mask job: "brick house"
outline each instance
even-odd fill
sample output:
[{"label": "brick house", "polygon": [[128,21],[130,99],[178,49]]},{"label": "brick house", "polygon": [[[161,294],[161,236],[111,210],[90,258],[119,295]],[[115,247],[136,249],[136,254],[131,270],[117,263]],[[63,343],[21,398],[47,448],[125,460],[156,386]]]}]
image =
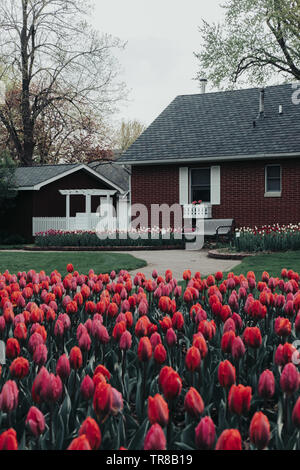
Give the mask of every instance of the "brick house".
[{"label": "brick house", "polygon": [[123,155],[118,160],[118,164],[131,165],[131,204],[142,203],[150,209],[151,204],[169,204],[180,203],[185,211],[194,200],[201,200],[212,207],[211,218],[216,219],[233,218],[237,227],[280,223],[278,224],[296,223],[300,222],[300,103],[295,85],[287,84],[261,89],[257,88],[219,92],[177,96]]}]

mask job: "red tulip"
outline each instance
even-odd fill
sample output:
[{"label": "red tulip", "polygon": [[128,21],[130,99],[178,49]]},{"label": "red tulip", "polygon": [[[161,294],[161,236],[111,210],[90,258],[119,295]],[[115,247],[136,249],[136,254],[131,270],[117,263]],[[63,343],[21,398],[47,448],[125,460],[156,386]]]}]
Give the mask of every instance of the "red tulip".
[{"label": "red tulip", "polygon": [[83,398],[87,401],[89,400],[93,397],[94,393],[94,387],[95,389],[94,383],[90,376],[88,375],[86,375],[82,381],[80,388],[80,391]]},{"label": "red tulip", "polygon": [[182,382],[180,377],[176,371],[168,366],[166,366],[161,369],[159,376],[159,384],[162,390],[164,395],[167,400],[176,398],[180,395],[182,388]]},{"label": "red tulip", "polygon": [[104,421],[111,411],[112,405],[113,396],[112,392],[112,388],[110,384],[102,382],[99,382],[95,388],[94,396],[93,401],[93,406],[96,414],[101,421]]},{"label": "red tulip", "polygon": [[113,387],[112,388],[112,396],[111,413],[115,416],[123,410],[123,399],[122,395],[118,390]]},{"label": "red tulip", "polygon": [[166,450],[166,438],[164,433],[161,427],[158,423],[154,423],[150,428],[145,438],[144,443],[144,450]]},{"label": "red tulip", "polygon": [[221,386],[225,388],[229,388],[235,383],[236,377],[236,371],[234,366],[233,366],[227,359],[219,364],[218,373],[218,379]]},{"label": "red tulip", "polygon": [[293,409],[292,415],[292,419],[294,426],[300,429],[300,396],[297,400],[295,405]]},{"label": "red tulip", "polygon": [[126,330],[126,321],[120,321],[116,323],[113,330],[112,337],[117,341],[119,341],[122,335]]},{"label": "red tulip", "polygon": [[70,373],[70,363],[68,358],[66,354],[62,354],[59,358],[57,362],[56,369],[56,374],[64,381],[69,377]]},{"label": "red tulip", "polygon": [[274,375],[272,371],[267,369],[261,373],[258,384],[258,394],[263,398],[266,400],[272,398],[275,392],[275,380]]},{"label": "red tulip", "polygon": [[198,332],[202,333],[202,334],[207,341],[211,341],[214,336],[215,336],[216,330],[216,326],[214,321],[202,320],[201,320],[198,326]]},{"label": "red tulip", "polygon": [[158,423],[161,427],[165,427],[168,423],[169,419],[169,412],[168,405],[164,399],[160,394],[157,394],[153,397],[149,396],[148,401],[148,417],[151,424],[153,424]]},{"label": "red tulip", "polygon": [[148,337],[146,336],[145,336],[141,338],[140,339],[138,347],[138,357],[141,362],[145,362],[149,361],[152,355],[152,348],[151,343]]},{"label": "red tulip", "polygon": [[138,319],[138,320],[135,327],[135,335],[139,338],[144,337],[142,336],[147,336],[149,327],[151,322],[147,316],[143,316]]},{"label": "red tulip", "polygon": [[163,331],[164,332],[165,332],[170,328],[173,326],[171,317],[167,315],[168,316],[163,317],[163,320],[159,320],[159,323]]},{"label": "red tulip", "polygon": [[14,333],[14,337],[20,341],[25,341],[27,337],[27,328],[25,324],[26,323],[20,322],[15,326]]},{"label": "red tulip", "polygon": [[172,327],[167,330],[166,337],[166,342],[169,347],[172,347],[176,345],[177,341],[177,337],[175,332]]},{"label": "red tulip", "polygon": [[294,358],[299,359],[299,352],[293,345],[289,343],[282,344],[280,344],[277,348],[275,354],[275,359],[274,357],[275,364],[282,366],[290,362],[294,362],[293,361]]},{"label": "red tulip", "polygon": [[193,346],[188,349],[185,360],[185,363],[188,369],[188,370],[192,371],[199,370],[201,363],[201,356],[200,352],[198,348],[194,346]]},{"label": "red tulip", "polygon": [[193,387],[191,387],[188,391],[185,396],[184,404],[184,408],[187,413],[193,417],[199,419],[204,410],[204,404],[201,396],[197,390]]},{"label": "red tulip", "polygon": [[16,431],[12,428],[11,428],[6,431],[3,432],[0,436],[0,450],[18,450],[18,446],[17,439]]},{"label": "red tulip", "polygon": [[243,339],[245,344],[250,347],[255,349],[260,347],[262,342],[262,339],[260,329],[257,327],[248,327],[244,330]]},{"label": "red tulip", "polygon": [[240,336],[236,336],[238,337],[235,337],[232,343],[231,350],[232,356],[234,360],[238,360],[244,356],[245,352],[245,346]]},{"label": "red tulip", "polygon": [[206,341],[202,333],[200,332],[199,332],[195,334],[194,333],[192,346],[193,346],[199,349],[201,357],[201,358],[205,358],[206,354],[207,356],[208,349]]},{"label": "red tulip", "polygon": [[33,359],[34,363],[40,367],[44,365],[47,361],[48,352],[47,347],[45,344],[40,344],[38,345],[37,345],[33,353]]},{"label": "red tulip", "polygon": [[101,437],[101,432],[97,423],[93,418],[89,417],[87,417],[80,427],[78,435],[80,436],[85,435],[85,436],[89,442],[90,446],[92,450],[98,450],[101,444],[102,435]]},{"label": "red tulip", "polygon": [[155,362],[158,364],[162,364],[166,361],[167,355],[166,349],[165,348],[162,344],[158,344],[155,348],[154,350],[154,354],[153,354]]},{"label": "red tulip", "polygon": [[219,314],[219,316],[223,322],[224,323],[232,314],[232,313],[231,309],[229,305],[222,305],[221,310]]},{"label": "red tulip", "polygon": [[174,329],[180,330],[183,328],[184,324],[184,319],[182,313],[178,311],[179,312],[175,312],[172,318],[172,325]]},{"label": "red tulip", "polygon": [[78,451],[92,450],[90,445],[89,441],[85,435],[84,434],[74,439],[73,440],[69,446],[67,450]]},{"label": "red tulip", "polygon": [[28,343],[28,350],[33,354],[36,348],[39,344],[44,344],[44,340],[42,336],[39,332],[35,331],[30,337]]},{"label": "red tulip", "polygon": [[85,332],[83,332],[83,333],[80,337],[78,341],[79,348],[83,351],[89,351],[91,347],[91,339],[87,331]]},{"label": "red tulip", "polygon": [[74,267],[73,266],[70,262],[68,265],[67,263],[67,271],[68,273],[72,273],[74,271]]},{"label": "red tulip", "polygon": [[236,336],[234,331],[231,330],[223,334],[221,341],[221,348],[224,353],[231,353],[232,347],[233,342]]},{"label": "red tulip", "polygon": [[16,384],[17,383],[12,380],[8,380],[3,386],[0,396],[0,410],[7,413],[12,411],[16,409],[18,405],[19,390]]},{"label": "red tulip", "polygon": [[45,418],[43,414],[39,409],[34,406],[32,406],[29,411],[27,415],[26,420],[25,422],[28,427],[34,436],[37,437],[44,433],[45,429]]},{"label": "red tulip", "polygon": [[158,332],[155,332],[151,335],[150,340],[152,347],[152,349],[155,350],[155,348],[157,345],[162,343],[161,336]]},{"label": "red tulip", "polygon": [[195,437],[196,447],[201,450],[210,450],[213,448],[215,440],[215,427],[214,423],[210,417],[206,416],[202,419],[198,425],[195,429]]},{"label": "red tulip", "polygon": [[83,359],[82,358],[82,354],[80,348],[76,346],[75,346],[71,349],[70,353],[70,357],[69,358],[71,367],[76,370],[81,368],[82,366]]},{"label": "red tulip", "polygon": [[10,359],[13,359],[20,355],[20,346],[18,340],[14,338],[8,338],[6,344],[6,357]]},{"label": "red tulip", "polygon": [[264,449],[268,445],[270,438],[270,426],[268,418],[261,412],[256,412],[253,417],[250,424],[250,438],[252,443],[260,450]]},{"label": "red tulip", "polygon": [[48,403],[53,403],[58,401],[61,397],[63,388],[62,383],[60,377],[48,372],[44,366],[40,370],[35,379],[33,383],[32,390],[32,396],[34,401],[38,403],[41,401]]},{"label": "red tulip", "polygon": [[10,366],[10,372],[12,376],[13,377],[17,377],[15,378],[21,379],[27,376],[29,372],[29,363],[27,359],[23,357],[19,357],[15,359],[14,360]]},{"label": "red tulip", "polygon": [[191,279],[191,272],[188,268],[188,270],[185,270],[183,273],[183,279],[187,281]]},{"label": "red tulip", "polygon": [[127,330],[125,330],[122,334],[119,341],[119,346],[121,350],[127,350],[131,348],[132,342],[132,337],[131,333]]},{"label": "red tulip", "polygon": [[242,450],[242,441],[241,436],[239,430],[235,429],[225,429],[221,434],[217,441],[216,445],[215,450]]},{"label": "red tulip", "polygon": [[281,337],[287,337],[291,334],[291,330],[292,326],[290,321],[286,318],[282,317],[278,317],[275,319],[274,326],[274,330],[277,335]]},{"label": "red tulip", "polygon": [[109,381],[111,377],[111,375],[109,371],[104,365],[100,364],[96,367],[96,368],[94,372],[94,376],[99,373],[100,373],[104,376],[107,381]]},{"label": "red tulip", "polygon": [[291,395],[298,390],[299,386],[299,373],[296,367],[293,363],[290,362],[284,366],[280,379],[280,384],[281,388],[287,395]]},{"label": "red tulip", "polygon": [[229,410],[233,413],[240,415],[245,414],[249,411],[252,394],[251,386],[244,386],[241,384],[237,385],[232,385],[229,392],[228,399]]}]

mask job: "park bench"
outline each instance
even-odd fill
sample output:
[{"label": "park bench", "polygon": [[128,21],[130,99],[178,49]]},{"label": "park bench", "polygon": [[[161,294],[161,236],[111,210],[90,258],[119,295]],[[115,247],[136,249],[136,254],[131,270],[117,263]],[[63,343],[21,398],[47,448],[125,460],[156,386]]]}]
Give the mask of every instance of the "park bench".
[{"label": "park bench", "polygon": [[230,240],[232,239],[234,231],[234,219],[204,219],[204,232],[205,236],[209,236],[216,237],[216,238],[218,242],[219,237],[222,236],[226,237]]}]

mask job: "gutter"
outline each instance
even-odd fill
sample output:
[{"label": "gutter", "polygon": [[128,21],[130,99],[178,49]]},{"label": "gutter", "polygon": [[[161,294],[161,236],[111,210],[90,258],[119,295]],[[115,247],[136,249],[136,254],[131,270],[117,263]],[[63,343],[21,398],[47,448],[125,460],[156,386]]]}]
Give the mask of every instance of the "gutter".
[{"label": "gutter", "polygon": [[160,165],[169,163],[182,164],[191,163],[218,162],[218,161],[222,162],[231,161],[256,160],[268,159],[287,158],[295,158],[300,157],[300,152],[298,153],[292,153],[288,154],[284,153],[278,154],[259,154],[239,156],[232,156],[210,157],[181,158],[175,159],[171,158],[155,160],[141,160],[115,161],[116,164],[123,165],[132,165],[136,166],[143,165]]}]

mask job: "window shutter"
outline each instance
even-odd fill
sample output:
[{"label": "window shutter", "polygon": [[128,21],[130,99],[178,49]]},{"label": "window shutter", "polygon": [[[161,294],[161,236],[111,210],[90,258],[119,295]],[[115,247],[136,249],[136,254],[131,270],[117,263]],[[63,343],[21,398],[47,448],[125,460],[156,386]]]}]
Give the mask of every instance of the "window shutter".
[{"label": "window shutter", "polygon": [[221,201],[221,189],[220,170],[220,166],[212,166],[211,169],[211,204],[214,205],[220,205]]},{"label": "window shutter", "polygon": [[188,204],[189,202],[189,168],[187,167],[180,167],[179,170],[179,202],[181,205]]}]

